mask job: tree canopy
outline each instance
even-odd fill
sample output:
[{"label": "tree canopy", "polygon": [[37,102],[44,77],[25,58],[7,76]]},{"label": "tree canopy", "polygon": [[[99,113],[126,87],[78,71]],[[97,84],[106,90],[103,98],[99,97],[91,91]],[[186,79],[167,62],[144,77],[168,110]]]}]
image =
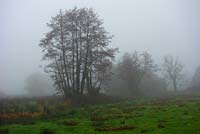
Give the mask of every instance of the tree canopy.
[{"label": "tree canopy", "polygon": [[82,94],[85,92],[92,94],[98,94],[100,90],[105,79],[107,79],[110,75],[110,71],[112,63],[111,61],[114,59],[117,49],[109,48],[109,44],[113,36],[108,33],[103,26],[103,22],[94,11],[93,9],[83,8],[76,8],[64,11],[60,11],[48,24],[50,31],[46,35],[41,41],[39,45],[43,50],[43,60],[48,60],[48,64],[45,69],[46,72],[50,73],[54,81],[54,85],[56,88],[63,96],[68,97],[72,96],[75,94]]}]

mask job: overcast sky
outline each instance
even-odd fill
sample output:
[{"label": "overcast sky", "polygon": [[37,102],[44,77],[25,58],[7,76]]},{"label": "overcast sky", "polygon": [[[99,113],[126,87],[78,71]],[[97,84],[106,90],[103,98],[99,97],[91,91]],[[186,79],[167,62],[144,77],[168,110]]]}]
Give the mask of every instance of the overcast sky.
[{"label": "overcast sky", "polygon": [[111,45],[113,47],[119,47],[120,53],[116,56],[118,57],[125,52],[142,51],[147,51],[151,53],[157,64],[161,62],[163,56],[167,54],[171,54],[174,56],[178,56],[185,66],[185,70],[189,73],[192,74],[196,68],[200,65],[200,15],[200,0],[0,0],[0,90],[4,90],[8,93],[22,93],[24,86],[24,81],[28,75],[35,72],[44,70],[38,66],[43,63],[41,61],[41,50],[38,46],[40,40],[48,30],[46,24],[50,21],[51,17],[56,15],[60,9],[69,9],[75,6],[80,7],[85,7],[94,8],[94,9],[104,21],[104,25],[107,30],[108,31],[115,36]]}]

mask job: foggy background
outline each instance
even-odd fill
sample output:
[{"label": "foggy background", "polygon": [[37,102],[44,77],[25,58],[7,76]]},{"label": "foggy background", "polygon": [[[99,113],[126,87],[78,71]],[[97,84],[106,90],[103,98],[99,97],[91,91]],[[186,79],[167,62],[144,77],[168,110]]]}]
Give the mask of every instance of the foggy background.
[{"label": "foggy background", "polygon": [[160,64],[164,55],[169,54],[180,57],[179,58],[185,66],[185,71],[188,77],[192,76],[195,70],[200,64],[200,52],[199,38],[200,32],[200,0],[125,0],[121,1],[111,0],[34,0],[30,1],[24,0],[1,0],[0,3],[0,89],[9,94],[20,94],[24,93],[25,81],[28,76],[36,72],[43,72],[43,68],[38,67],[44,63],[40,61],[42,57],[41,49],[38,45],[40,40],[48,30],[46,24],[51,20],[51,16],[54,16],[58,13],[59,9],[69,9],[75,6],[80,7],[90,7],[94,9],[104,21],[105,29],[114,35],[111,45],[111,47],[118,47],[120,51],[116,57],[116,61],[124,52],[143,51],[147,51],[152,54],[154,59],[157,64]]}]

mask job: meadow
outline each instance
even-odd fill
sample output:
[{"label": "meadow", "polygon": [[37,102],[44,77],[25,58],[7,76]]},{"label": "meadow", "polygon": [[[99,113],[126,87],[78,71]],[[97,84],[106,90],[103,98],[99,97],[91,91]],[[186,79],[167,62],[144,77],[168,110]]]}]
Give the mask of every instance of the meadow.
[{"label": "meadow", "polygon": [[[14,104],[6,105],[8,110],[6,113],[1,109],[0,119],[1,123],[0,130],[0,134],[143,134],[141,133],[150,134],[200,134],[200,97],[196,96],[177,96],[175,97],[154,98],[144,99],[138,99],[124,100],[101,104],[95,105],[91,105],[80,107],[72,107],[68,106],[68,104],[58,100],[55,104],[50,102],[47,105],[47,102],[30,100],[28,101],[18,101],[17,106],[22,105],[24,112],[18,112],[9,108],[14,106]],[[25,108],[28,107],[28,103],[32,106],[32,109]],[[33,107],[35,105],[35,110]]]}]

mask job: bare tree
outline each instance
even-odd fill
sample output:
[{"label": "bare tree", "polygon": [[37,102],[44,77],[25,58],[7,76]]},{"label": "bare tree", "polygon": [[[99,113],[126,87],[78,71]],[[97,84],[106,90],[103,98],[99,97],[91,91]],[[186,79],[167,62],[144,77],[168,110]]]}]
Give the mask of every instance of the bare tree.
[{"label": "bare tree", "polygon": [[43,59],[49,61],[49,65],[45,67],[46,72],[50,73],[55,83],[54,84],[57,90],[61,93],[66,97],[69,97],[75,94],[83,94],[85,89],[88,93],[97,93],[101,88],[102,82],[108,75],[111,62],[114,58],[114,55],[117,49],[113,49],[108,47],[109,43],[111,42],[112,36],[106,31],[102,25],[104,23],[99,18],[97,14],[91,9],[85,8],[75,8],[71,10],[62,11],[55,17],[53,17],[51,21],[48,25],[51,29],[41,41],[40,45],[43,49],[44,54]]},{"label": "bare tree", "polygon": [[133,54],[127,53],[124,54],[121,60],[118,64],[119,74],[120,78],[124,80],[124,81],[127,85],[128,89],[132,92],[134,92],[136,94],[138,87],[138,81],[140,80],[141,74],[141,70],[140,65],[141,67],[141,62],[140,62],[138,53],[135,51]]},{"label": "bare tree", "polygon": [[140,54],[136,51],[133,54],[127,53],[124,54],[120,62],[118,63],[119,77],[124,80],[124,81],[127,85],[129,90],[133,93],[136,94],[140,94],[139,87],[141,80],[149,74],[150,74],[157,70],[155,69],[157,68],[156,64],[154,64],[152,57],[148,52],[144,52]]},{"label": "bare tree", "polygon": [[167,84],[165,79],[160,77],[155,73],[151,73],[153,74],[148,74],[148,77],[144,77],[141,82],[140,85],[140,89],[142,92],[144,96],[156,96],[165,95],[165,94],[167,90]]},{"label": "bare tree", "polygon": [[141,64],[142,62],[141,66],[142,68],[143,78],[144,76],[147,77],[152,75],[152,73],[153,73],[157,71],[158,71],[158,67],[157,64],[154,63],[153,59],[151,54],[145,51],[145,53],[144,51],[141,55]]},{"label": "bare tree", "polygon": [[191,87],[193,91],[198,91],[199,93],[200,89],[200,68],[199,66],[196,70],[191,83]]},{"label": "bare tree", "polygon": [[181,62],[180,62],[178,58],[175,58],[170,55],[164,57],[164,61],[162,66],[162,70],[166,78],[167,80],[168,78],[168,81],[172,83],[174,90],[175,91],[177,91],[178,87],[178,86],[183,78],[183,66]]}]

